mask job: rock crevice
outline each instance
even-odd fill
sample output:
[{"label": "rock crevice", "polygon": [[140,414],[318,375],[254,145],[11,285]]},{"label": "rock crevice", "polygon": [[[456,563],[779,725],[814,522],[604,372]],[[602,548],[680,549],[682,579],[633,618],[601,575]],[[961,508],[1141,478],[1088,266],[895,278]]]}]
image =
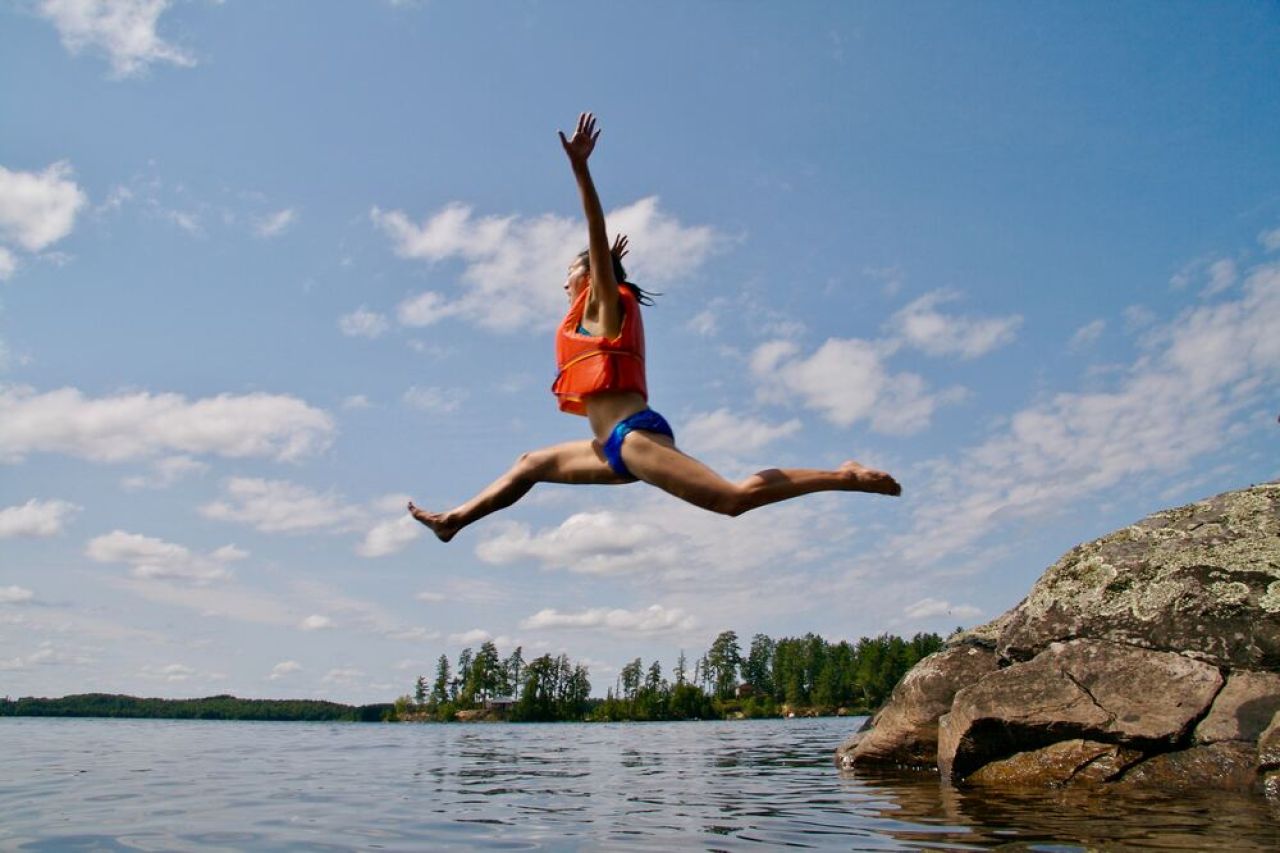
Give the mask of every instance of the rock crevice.
[{"label": "rock crevice", "polygon": [[919,663],[895,689],[888,704],[837,751],[837,764],[846,770],[868,765],[934,766],[953,782],[980,784],[1221,786],[1280,790],[1280,483],[1267,483],[1153,515],[1098,540],[1075,547],[1045,572],[1018,606],[989,623],[951,638],[942,650]]}]

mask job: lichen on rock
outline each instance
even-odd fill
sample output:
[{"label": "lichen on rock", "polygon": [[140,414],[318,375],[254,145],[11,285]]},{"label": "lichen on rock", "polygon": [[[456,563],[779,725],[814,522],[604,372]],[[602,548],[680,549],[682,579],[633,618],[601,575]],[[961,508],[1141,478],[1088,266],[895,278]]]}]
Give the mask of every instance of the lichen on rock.
[{"label": "lichen on rock", "polygon": [[[1159,513],[1069,551],[1044,573],[1020,604],[991,622],[953,637],[944,648],[906,676],[885,707],[836,754],[843,769],[876,764],[927,764],[930,753],[949,778],[984,784],[1106,784],[1215,785],[1234,787],[1262,782],[1280,792],[1280,483],[1267,483]],[[980,666],[966,648],[985,651]]]}]

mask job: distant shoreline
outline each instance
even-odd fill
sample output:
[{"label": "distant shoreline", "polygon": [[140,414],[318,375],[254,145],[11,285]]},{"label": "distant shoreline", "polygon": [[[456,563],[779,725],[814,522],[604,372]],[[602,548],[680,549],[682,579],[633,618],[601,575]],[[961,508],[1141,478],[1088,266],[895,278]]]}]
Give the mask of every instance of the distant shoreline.
[{"label": "distant shoreline", "polygon": [[[91,693],[70,695],[56,698],[24,697],[14,700],[0,698],[0,717],[110,719],[214,720],[284,722],[442,722],[425,714],[395,717],[393,704],[348,705],[322,700],[280,700],[244,699],[228,695],[186,699],[143,698],[122,694]],[[849,717],[866,715],[863,709],[796,707],[782,713],[746,718],[739,714],[722,717],[691,718],[687,721],[714,720]],[[462,724],[511,722],[502,715],[477,711],[460,715],[449,722]],[[647,722],[643,720],[598,721],[594,722]],[[561,722],[592,722],[588,720],[565,720]]]},{"label": "distant shoreline", "polygon": [[28,697],[0,700],[0,717],[67,717],[90,718],[236,720],[255,721],[303,721],[382,722],[388,717],[393,707],[390,703],[355,706],[321,700],[280,700],[246,699],[225,695],[188,699],[143,698],[120,694],[91,693],[70,695],[58,698]]}]

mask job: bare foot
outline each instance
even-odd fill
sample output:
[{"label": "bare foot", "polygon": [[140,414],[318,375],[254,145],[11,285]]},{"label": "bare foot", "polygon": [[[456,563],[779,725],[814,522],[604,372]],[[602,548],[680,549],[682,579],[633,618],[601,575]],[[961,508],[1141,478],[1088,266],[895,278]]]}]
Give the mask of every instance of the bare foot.
[{"label": "bare foot", "polygon": [[445,514],[429,513],[417,507],[411,500],[408,504],[408,510],[415,519],[432,530],[439,540],[446,543],[452,539],[459,529],[456,525],[449,523]]},{"label": "bare foot", "polygon": [[854,461],[850,460],[841,465],[839,470],[848,476],[852,482],[853,486],[852,490],[894,496],[899,496],[902,491],[901,485],[890,475],[885,472],[868,468]]}]

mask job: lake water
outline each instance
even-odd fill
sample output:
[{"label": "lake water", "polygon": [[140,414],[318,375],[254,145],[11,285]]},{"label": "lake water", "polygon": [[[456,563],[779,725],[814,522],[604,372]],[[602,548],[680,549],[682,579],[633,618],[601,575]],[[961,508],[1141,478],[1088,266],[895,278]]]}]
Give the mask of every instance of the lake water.
[{"label": "lake water", "polygon": [[1280,850],[1276,817],[1262,799],[1208,794],[1196,798],[1045,795],[1012,799],[947,788],[930,774],[851,777],[833,769],[832,750],[860,721],[854,718],[653,724],[403,725],[0,718],[0,850],[344,849],[753,850],[793,847],[830,850],[985,849],[1064,851],[1102,848]]}]

